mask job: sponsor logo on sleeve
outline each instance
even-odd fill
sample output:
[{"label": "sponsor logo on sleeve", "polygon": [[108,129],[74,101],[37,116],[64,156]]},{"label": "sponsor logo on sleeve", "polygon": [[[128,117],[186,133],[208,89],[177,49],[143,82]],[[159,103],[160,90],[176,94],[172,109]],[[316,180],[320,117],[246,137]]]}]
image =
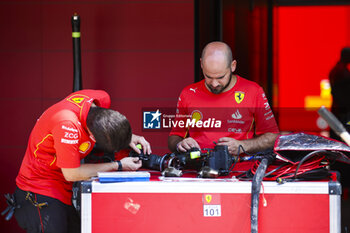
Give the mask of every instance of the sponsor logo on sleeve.
[{"label": "sponsor logo on sleeve", "polygon": [[265,118],[265,120],[269,120],[275,117],[274,116],[272,113],[271,115]]},{"label": "sponsor logo on sleeve", "polygon": [[65,132],[64,136],[65,138],[74,139],[78,139],[78,133],[66,132]]},{"label": "sponsor logo on sleeve", "polygon": [[91,145],[91,144],[88,140],[87,142],[83,142],[79,147],[79,152],[83,153],[87,153],[85,152],[90,149]]},{"label": "sponsor logo on sleeve", "polygon": [[79,142],[78,138],[79,138],[78,130],[74,128],[64,125],[60,126],[62,127],[60,128],[64,130],[63,134],[64,132],[63,138],[61,138],[61,143],[68,144],[78,144]]},{"label": "sponsor logo on sleeve", "polygon": [[61,128],[64,130],[74,132],[78,132],[78,130],[71,127],[69,127],[64,125],[63,124]]},{"label": "sponsor logo on sleeve", "polygon": [[266,112],[264,114],[265,120],[267,121],[275,117],[274,116],[274,115],[272,111],[268,102],[265,102],[264,104],[264,108]]},{"label": "sponsor logo on sleeve", "polygon": [[71,140],[63,138],[61,138],[61,143],[68,144],[78,144],[79,140]]},{"label": "sponsor logo on sleeve", "polygon": [[263,115],[266,116],[270,114],[273,114],[272,111],[273,110],[271,110],[267,112]]},{"label": "sponsor logo on sleeve", "polygon": [[265,102],[264,104],[265,110],[269,110],[270,108],[270,106],[268,102]]}]

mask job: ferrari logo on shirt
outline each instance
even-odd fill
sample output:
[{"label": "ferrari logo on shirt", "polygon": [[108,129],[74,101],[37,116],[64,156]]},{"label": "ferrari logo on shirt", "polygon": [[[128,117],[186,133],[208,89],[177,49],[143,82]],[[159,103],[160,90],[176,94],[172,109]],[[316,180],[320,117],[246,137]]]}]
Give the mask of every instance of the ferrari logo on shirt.
[{"label": "ferrari logo on shirt", "polygon": [[236,91],[234,94],[235,99],[238,104],[242,102],[245,96],[245,93],[240,91]]},{"label": "ferrari logo on shirt", "polygon": [[85,98],[77,97],[76,98],[72,98],[72,102],[73,101],[78,104],[80,104],[84,99]]},{"label": "ferrari logo on shirt", "polygon": [[206,195],[205,196],[205,200],[208,202],[206,203],[210,203],[212,199],[212,195],[208,194]]},{"label": "ferrari logo on shirt", "polygon": [[91,144],[88,140],[87,142],[82,143],[79,147],[79,151],[82,153],[84,153],[90,148]]},{"label": "ferrari logo on shirt", "polygon": [[85,101],[89,99],[89,97],[81,94],[75,94],[66,99],[70,102],[80,107],[82,107],[84,105]]}]

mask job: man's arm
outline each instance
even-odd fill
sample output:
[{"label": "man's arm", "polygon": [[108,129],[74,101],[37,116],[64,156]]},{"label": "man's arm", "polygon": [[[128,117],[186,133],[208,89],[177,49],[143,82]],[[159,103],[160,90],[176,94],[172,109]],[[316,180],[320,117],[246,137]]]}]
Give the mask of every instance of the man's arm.
[{"label": "man's arm", "polygon": [[177,145],[181,140],[182,142],[183,138],[179,136],[175,135],[170,135],[168,138],[168,147],[171,152],[173,152],[177,151]]},{"label": "man's arm", "polygon": [[267,133],[260,135],[252,139],[242,140],[241,141],[233,139],[234,138],[224,137],[219,139],[217,145],[227,145],[230,154],[237,155],[239,149],[239,153],[243,153],[243,152],[242,148],[238,149],[240,145],[243,147],[244,151],[248,152],[249,153],[255,153],[261,151],[263,151],[270,148],[273,148],[276,139],[279,134],[275,133]]},{"label": "man's arm", "polygon": [[[110,163],[88,164],[81,164],[80,167],[76,168],[61,168],[63,174],[66,180],[71,182],[89,179],[90,178],[94,176],[97,176],[97,172],[105,172],[109,171],[118,170],[119,166],[117,162],[108,162]],[[132,171],[136,170],[141,167],[142,163],[139,159],[140,158],[132,157],[127,157],[125,158],[124,158],[120,161],[122,165],[122,170],[127,171]]]},{"label": "man's arm", "polygon": [[185,152],[191,149],[192,148],[196,148],[200,149],[200,147],[198,143],[192,138],[191,137],[183,138],[177,135],[172,135],[168,137],[168,146],[169,150],[173,152],[177,151],[181,152]]}]

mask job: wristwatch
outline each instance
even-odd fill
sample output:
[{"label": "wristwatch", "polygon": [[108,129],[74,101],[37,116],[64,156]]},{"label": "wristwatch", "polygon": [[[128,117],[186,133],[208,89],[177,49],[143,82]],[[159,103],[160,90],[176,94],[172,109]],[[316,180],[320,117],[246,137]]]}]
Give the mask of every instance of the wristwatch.
[{"label": "wristwatch", "polygon": [[122,165],[121,161],[118,160],[116,161],[118,165],[118,171],[122,171],[123,167],[122,169]]}]

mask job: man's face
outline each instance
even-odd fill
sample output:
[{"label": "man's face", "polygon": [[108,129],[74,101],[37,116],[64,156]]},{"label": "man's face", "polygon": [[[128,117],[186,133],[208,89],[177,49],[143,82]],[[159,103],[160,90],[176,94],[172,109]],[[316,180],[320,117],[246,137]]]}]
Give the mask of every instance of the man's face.
[{"label": "man's face", "polygon": [[203,73],[205,80],[205,84],[208,89],[213,93],[215,94],[219,94],[225,91],[229,85],[232,79],[232,71],[231,67],[229,67],[218,69],[215,70],[210,68],[211,67],[202,66]]}]

